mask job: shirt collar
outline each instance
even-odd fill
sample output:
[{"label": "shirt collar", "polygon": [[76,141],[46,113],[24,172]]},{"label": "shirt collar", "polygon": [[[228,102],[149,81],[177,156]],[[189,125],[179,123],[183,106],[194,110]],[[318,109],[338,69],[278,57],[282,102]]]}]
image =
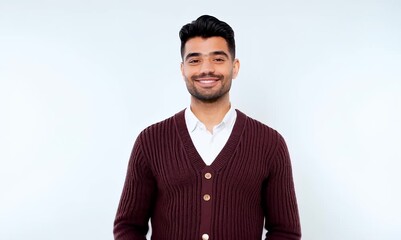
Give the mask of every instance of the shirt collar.
[{"label": "shirt collar", "polygon": [[[188,130],[191,132],[195,131],[196,128],[204,125],[195,115],[192,111],[190,107],[187,107],[185,111],[185,118]],[[230,106],[229,110],[224,117],[221,123],[220,123],[213,127],[220,126],[229,129],[234,125],[237,115],[237,114],[234,108]]]}]

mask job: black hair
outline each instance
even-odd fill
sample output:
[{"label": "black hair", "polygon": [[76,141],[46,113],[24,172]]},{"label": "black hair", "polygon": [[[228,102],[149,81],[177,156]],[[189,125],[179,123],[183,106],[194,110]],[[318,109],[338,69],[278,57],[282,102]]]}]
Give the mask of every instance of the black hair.
[{"label": "black hair", "polygon": [[179,36],[181,40],[181,57],[183,58],[184,53],[185,49],[185,45],[188,40],[195,37],[209,38],[210,37],[221,37],[225,39],[227,43],[229,51],[233,59],[235,59],[235,45],[234,32],[232,28],[225,22],[221,21],[215,17],[207,15],[203,15],[194,21],[183,26],[179,32]]}]

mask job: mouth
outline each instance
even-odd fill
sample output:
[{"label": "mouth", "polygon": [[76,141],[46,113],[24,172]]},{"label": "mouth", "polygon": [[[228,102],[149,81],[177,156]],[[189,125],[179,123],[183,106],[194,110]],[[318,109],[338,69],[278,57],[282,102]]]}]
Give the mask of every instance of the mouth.
[{"label": "mouth", "polygon": [[195,83],[201,87],[206,88],[211,88],[217,85],[223,77],[218,75],[210,74],[203,74],[201,75],[193,76],[193,78],[192,78]]},{"label": "mouth", "polygon": [[205,78],[199,78],[195,79],[195,83],[196,82],[203,87],[205,87],[209,88],[214,86],[219,82],[220,78],[214,77],[209,77]]},{"label": "mouth", "polygon": [[221,79],[217,77],[207,77],[205,78],[199,78],[195,79],[195,81],[202,82],[202,83],[206,83],[218,81]]}]

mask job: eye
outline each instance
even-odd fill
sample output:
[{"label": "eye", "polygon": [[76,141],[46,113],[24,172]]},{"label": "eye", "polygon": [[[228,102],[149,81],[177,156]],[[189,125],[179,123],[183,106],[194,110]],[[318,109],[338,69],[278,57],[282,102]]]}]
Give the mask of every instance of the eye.
[{"label": "eye", "polygon": [[218,57],[220,58],[215,58],[214,61],[217,62],[224,62],[225,60],[226,59],[222,58]]},{"label": "eye", "polygon": [[196,64],[200,63],[200,60],[195,58],[191,59],[190,60],[189,58],[188,63],[193,65]]}]

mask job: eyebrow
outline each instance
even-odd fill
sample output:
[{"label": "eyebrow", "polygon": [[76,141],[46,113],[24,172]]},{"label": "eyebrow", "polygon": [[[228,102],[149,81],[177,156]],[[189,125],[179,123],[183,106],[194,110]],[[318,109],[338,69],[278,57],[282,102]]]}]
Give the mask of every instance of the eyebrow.
[{"label": "eyebrow", "polygon": [[[222,51],[212,51],[214,52],[210,52],[208,55],[214,56],[218,55],[222,55],[228,58],[229,58],[228,54],[226,52]],[[185,60],[186,62],[189,58],[193,57],[197,57],[202,55],[203,54],[196,52],[192,52],[194,53],[190,53],[185,56]]]}]

